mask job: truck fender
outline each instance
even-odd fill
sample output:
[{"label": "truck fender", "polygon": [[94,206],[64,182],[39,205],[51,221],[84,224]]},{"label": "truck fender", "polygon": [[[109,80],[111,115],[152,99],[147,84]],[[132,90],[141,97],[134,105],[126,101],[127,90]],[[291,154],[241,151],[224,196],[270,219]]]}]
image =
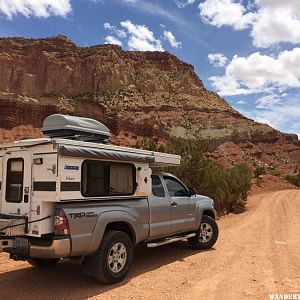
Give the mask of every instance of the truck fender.
[{"label": "truck fender", "polygon": [[204,210],[205,211],[209,211],[211,214],[211,215],[215,216],[215,212],[213,208],[209,208],[203,203],[197,203],[196,212],[196,229],[197,231],[200,227],[201,222]]},{"label": "truck fender", "polygon": [[101,242],[106,228],[108,224],[115,222],[123,222],[127,223],[132,230],[135,236],[135,241],[139,241],[141,238],[141,233],[139,229],[143,226],[139,221],[138,216],[135,216],[129,212],[124,210],[116,210],[112,211],[109,211],[101,213],[98,218],[95,226],[90,244],[88,249],[86,255],[90,255],[94,253],[98,248]]}]

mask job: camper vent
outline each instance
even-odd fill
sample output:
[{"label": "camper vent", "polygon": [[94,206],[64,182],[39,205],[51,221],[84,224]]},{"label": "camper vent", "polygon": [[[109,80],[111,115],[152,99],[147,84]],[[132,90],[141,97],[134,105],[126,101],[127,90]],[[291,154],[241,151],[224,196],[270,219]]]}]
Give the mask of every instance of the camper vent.
[{"label": "camper vent", "polygon": [[62,138],[76,140],[92,142],[98,142],[106,144],[110,136],[110,133],[108,128],[100,122],[93,119],[59,114],[54,114],[47,117],[44,121],[42,130],[45,136],[52,138]]}]

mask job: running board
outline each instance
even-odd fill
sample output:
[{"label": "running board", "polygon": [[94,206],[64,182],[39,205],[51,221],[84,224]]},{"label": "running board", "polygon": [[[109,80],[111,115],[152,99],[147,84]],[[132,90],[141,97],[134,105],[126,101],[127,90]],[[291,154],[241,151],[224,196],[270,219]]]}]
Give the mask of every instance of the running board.
[{"label": "running board", "polygon": [[168,244],[176,242],[182,240],[194,237],[196,234],[194,233],[192,233],[187,235],[181,236],[177,236],[170,238],[166,238],[162,240],[155,242],[151,243],[147,243],[147,247],[150,248],[154,248],[159,246]]}]

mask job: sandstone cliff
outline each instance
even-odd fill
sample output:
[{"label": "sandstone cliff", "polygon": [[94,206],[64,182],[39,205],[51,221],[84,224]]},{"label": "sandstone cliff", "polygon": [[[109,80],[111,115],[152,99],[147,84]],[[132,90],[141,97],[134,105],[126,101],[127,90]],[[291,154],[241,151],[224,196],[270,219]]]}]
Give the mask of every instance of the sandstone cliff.
[{"label": "sandstone cliff", "polygon": [[[102,45],[84,48],[78,47],[64,36],[41,39],[7,38],[0,39],[0,129],[0,140],[6,141],[24,136],[40,136],[40,131],[33,128],[40,128],[45,117],[58,112],[95,118],[106,124],[113,134],[112,142],[134,146],[140,136],[151,137],[159,143],[173,136],[189,138],[202,138],[207,140],[213,158],[230,163],[240,160],[255,164],[266,164],[287,169],[296,167],[300,162],[300,150],[298,138],[294,135],[287,135],[275,130],[267,125],[257,123],[246,118],[229,106],[227,102],[214,93],[207,91],[191,65],[183,62],[167,52],[127,52],[115,45]],[[24,130],[24,125],[29,125],[28,130]]]}]

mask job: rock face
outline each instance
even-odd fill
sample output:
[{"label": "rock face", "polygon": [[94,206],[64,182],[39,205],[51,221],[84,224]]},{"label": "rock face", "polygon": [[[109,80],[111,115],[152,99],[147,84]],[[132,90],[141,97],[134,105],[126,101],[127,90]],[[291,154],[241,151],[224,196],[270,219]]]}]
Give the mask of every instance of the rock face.
[{"label": "rock face", "polygon": [[[251,157],[259,162],[264,160],[264,156],[257,153],[267,153],[273,164],[282,156],[287,158],[289,168],[300,164],[300,148],[297,136],[284,134],[266,125],[257,123],[246,118],[229,106],[227,102],[216,94],[206,90],[191,65],[183,62],[167,52],[126,52],[116,45],[102,45],[85,48],[78,47],[64,36],[41,39],[7,38],[0,39],[0,128],[6,129],[0,132],[0,142],[6,141],[24,136],[28,137],[41,136],[40,130],[33,128],[41,128],[44,118],[53,113],[63,113],[89,117],[99,120],[109,127],[113,134],[112,142],[134,146],[140,136],[150,137],[159,142],[166,140],[173,136],[188,138],[201,138],[207,140],[212,157],[223,160],[226,155],[226,162],[241,160],[251,161]],[[227,155],[223,153],[227,147],[232,155]],[[27,131],[18,125],[29,126]],[[250,144],[257,150],[249,151]],[[12,130],[10,135],[6,130]],[[234,154],[238,150],[238,155]]]}]

